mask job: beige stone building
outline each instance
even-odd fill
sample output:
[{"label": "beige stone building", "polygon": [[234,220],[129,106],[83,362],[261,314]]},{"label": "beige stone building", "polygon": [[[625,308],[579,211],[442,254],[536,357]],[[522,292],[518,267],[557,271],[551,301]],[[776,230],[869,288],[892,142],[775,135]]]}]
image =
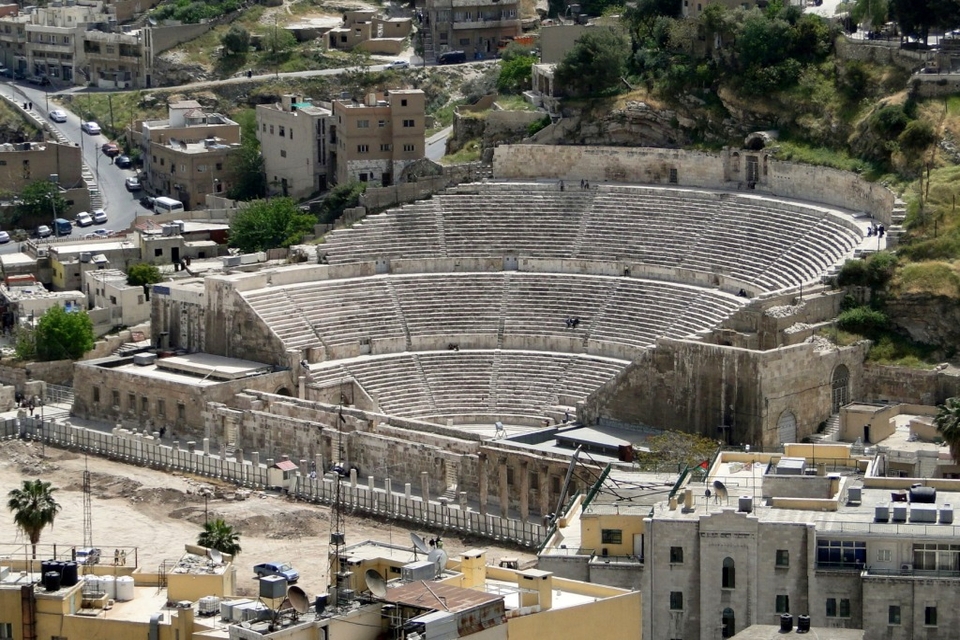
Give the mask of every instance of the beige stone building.
[{"label": "beige stone building", "polygon": [[354,180],[385,186],[400,182],[404,168],[425,156],[425,96],[421,90],[393,90],[384,95],[369,94],[363,102],[340,100],[334,102],[333,113],[336,119],[335,146],[331,160],[332,170],[338,184]]},{"label": "beige stone building", "polygon": [[110,324],[115,325],[134,326],[150,319],[150,305],[143,287],[127,284],[127,274],[117,269],[98,269],[83,272],[83,292],[86,296],[89,308],[107,310],[111,320]]},{"label": "beige stone building", "polygon": [[274,189],[286,196],[301,199],[314,193],[324,191],[333,180],[329,167],[330,154],[329,143],[335,125],[330,103],[315,104],[302,96],[288,94],[281,97],[281,103],[258,105],[256,109],[258,138],[261,144],[261,153],[267,178]]},{"label": "beige stone building", "polygon": [[85,79],[97,87],[123,89],[149,86],[146,81],[149,61],[143,45],[142,30],[127,32],[109,32],[94,30],[88,30],[81,33],[84,66],[83,70]]},{"label": "beige stone building", "polygon": [[240,125],[221,114],[204,112],[200,104],[195,101],[181,101],[169,105],[169,117],[164,120],[142,122],[139,133],[139,143],[143,152],[144,163],[143,186],[152,194],[171,197],[181,201],[187,210],[204,206],[206,195],[224,193],[229,189],[230,172],[227,167],[229,156],[240,147]]},{"label": "beige stone building", "polygon": [[330,30],[326,36],[328,48],[349,51],[358,48],[374,54],[387,55],[395,55],[402,52],[405,40],[412,31],[412,20],[408,18],[388,18],[378,16],[376,12],[371,10],[345,11],[342,24]]},{"label": "beige stone building", "polygon": [[499,49],[521,34],[520,5],[516,0],[427,0],[424,9],[424,49],[427,60],[433,62],[437,56],[447,51],[464,51],[468,60],[493,58],[497,56]]},{"label": "beige stone building", "polygon": [[[89,210],[89,192],[81,174],[82,164],[80,147],[47,141],[42,143],[28,142],[15,144],[9,143],[0,145],[0,186],[13,193],[19,193],[26,185],[39,181],[49,181],[55,176],[62,195],[66,200],[68,205],[67,211],[56,211],[57,217],[71,216],[81,211]],[[27,221],[31,224],[52,223],[55,213],[51,210],[50,214],[43,222]]]}]

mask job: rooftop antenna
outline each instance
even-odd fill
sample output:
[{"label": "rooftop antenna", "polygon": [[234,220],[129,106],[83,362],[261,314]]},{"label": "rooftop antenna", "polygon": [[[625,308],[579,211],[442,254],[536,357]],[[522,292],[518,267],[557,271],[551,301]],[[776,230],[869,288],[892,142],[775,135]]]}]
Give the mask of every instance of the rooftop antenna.
[{"label": "rooftop antenna", "polygon": [[414,547],[414,560],[417,560],[417,553],[418,551],[428,556],[431,550],[425,541],[417,534],[411,531],[409,534]]},{"label": "rooftop antenna", "polygon": [[91,478],[90,473],[87,467],[87,457],[85,454],[85,467],[82,478],[83,528],[83,544],[85,548],[93,548],[92,535],[92,503]]},{"label": "rooftop antenna", "polygon": [[331,525],[329,552],[333,559],[332,568],[334,572],[333,581],[333,607],[338,605],[342,579],[340,568],[340,563],[342,548],[345,543],[343,516],[341,504],[341,481],[342,477],[340,464],[343,458],[342,441],[342,426],[345,421],[342,413],[344,396],[343,391],[343,379],[341,376],[340,385],[340,402],[338,406],[337,425],[337,461],[333,469],[334,473],[335,491],[333,506],[333,517]]}]

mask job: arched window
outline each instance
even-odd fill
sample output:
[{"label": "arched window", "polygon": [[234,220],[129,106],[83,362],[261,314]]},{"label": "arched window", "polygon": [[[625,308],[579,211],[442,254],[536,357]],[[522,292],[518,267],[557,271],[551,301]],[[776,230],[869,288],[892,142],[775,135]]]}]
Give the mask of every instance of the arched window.
[{"label": "arched window", "polygon": [[794,443],[797,442],[797,422],[795,414],[787,409],[779,417],[777,426],[778,432],[778,436],[780,444]]},{"label": "arched window", "polygon": [[734,636],[736,632],[735,625],[735,616],[734,611],[730,608],[724,608],[722,615],[722,638],[730,638]]},{"label": "arched window", "polygon": [[848,368],[844,365],[840,365],[835,368],[832,378],[832,413],[838,413],[840,408],[849,403],[849,378],[850,376]]},{"label": "arched window", "polygon": [[735,561],[729,557],[723,559],[722,568],[722,588],[729,589],[735,588]]}]

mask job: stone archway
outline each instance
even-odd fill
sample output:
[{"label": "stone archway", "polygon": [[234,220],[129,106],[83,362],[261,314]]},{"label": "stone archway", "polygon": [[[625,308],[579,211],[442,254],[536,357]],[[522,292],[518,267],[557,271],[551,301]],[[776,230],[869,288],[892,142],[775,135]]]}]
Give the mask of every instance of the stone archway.
[{"label": "stone archway", "polygon": [[797,422],[795,414],[789,410],[785,410],[780,416],[777,423],[778,439],[781,445],[797,442]]},{"label": "stone archway", "polygon": [[292,397],[292,395],[288,388],[285,387],[281,387],[274,392],[276,393],[274,394],[288,397]]},{"label": "stone archway", "polygon": [[833,371],[831,387],[831,413],[834,414],[838,413],[841,407],[849,403],[849,379],[850,377],[848,368],[844,365],[838,365]]},{"label": "stone archway", "polygon": [[721,622],[722,628],[722,638],[732,638],[736,633],[735,613],[734,613],[733,609],[728,607],[723,610]]}]

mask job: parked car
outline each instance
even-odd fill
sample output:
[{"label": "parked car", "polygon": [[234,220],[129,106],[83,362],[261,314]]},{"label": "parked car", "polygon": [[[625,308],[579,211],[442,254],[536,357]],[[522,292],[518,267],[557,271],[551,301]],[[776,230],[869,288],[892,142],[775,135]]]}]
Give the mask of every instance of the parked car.
[{"label": "parked car", "polygon": [[65,123],[67,120],[67,116],[65,111],[59,109],[55,109],[49,112],[49,117],[51,121],[59,123]]},{"label": "parked car", "polygon": [[91,215],[87,212],[82,212],[76,215],[75,222],[76,226],[81,227],[85,227],[94,224],[94,221]]},{"label": "parked car", "polygon": [[142,196],[139,200],[140,205],[150,210],[153,210],[155,198],[150,196]]},{"label": "parked car", "polygon": [[115,161],[115,165],[120,168],[130,168],[132,165],[132,160],[129,156],[125,155],[118,155]]},{"label": "parked car", "polygon": [[21,71],[18,70],[13,72],[13,78],[16,80],[22,80],[26,78],[25,74]]},{"label": "parked car", "polygon": [[12,69],[6,67],[0,64],[0,76],[9,78],[13,78],[13,73]]},{"label": "parked car", "polygon": [[82,548],[76,549],[75,553],[76,563],[83,565],[94,565],[99,563],[101,555],[100,549],[96,548]]},{"label": "parked car", "polygon": [[50,80],[45,76],[41,76],[35,75],[28,78],[27,81],[31,84],[42,86],[50,85]]},{"label": "parked car", "polygon": [[398,69],[407,69],[410,65],[408,61],[404,60],[395,60],[387,64],[387,68]]},{"label": "parked car", "polygon": [[464,51],[449,51],[441,54],[438,58],[438,64],[442,65],[451,64],[457,64],[466,62],[466,56]]},{"label": "parked car", "polygon": [[257,577],[261,577],[274,575],[284,577],[288,582],[293,583],[299,579],[299,572],[290,565],[286,563],[278,562],[265,562],[254,566],[254,572]]},{"label": "parked car", "polygon": [[81,125],[81,130],[86,133],[90,135],[98,135],[101,133],[101,129],[98,123],[92,121],[88,122],[83,122]]},{"label": "parked car", "polygon": [[106,223],[108,219],[105,210],[101,209],[96,209],[92,215],[94,224],[101,224]]},{"label": "parked car", "polygon": [[42,238],[50,237],[52,234],[52,230],[49,226],[45,225],[40,225],[37,229],[37,237]]},{"label": "parked car", "polygon": [[10,234],[6,231],[0,231],[0,244],[4,244],[8,243],[11,239]]},{"label": "parked car", "polygon": [[93,239],[101,239],[108,238],[112,237],[115,233],[113,230],[107,229],[97,229],[95,231],[85,235],[84,238]]},{"label": "parked car", "polygon": [[128,191],[136,191],[142,188],[139,178],[135,177],[128,177],[125,181],[125,186]]},{"label": "parked car", "polygon": [[116,143],[112,142],[107,142],[102,145],[101,149],[103,153],[109,157],[115,157],[120,155],[120,148]]}]

